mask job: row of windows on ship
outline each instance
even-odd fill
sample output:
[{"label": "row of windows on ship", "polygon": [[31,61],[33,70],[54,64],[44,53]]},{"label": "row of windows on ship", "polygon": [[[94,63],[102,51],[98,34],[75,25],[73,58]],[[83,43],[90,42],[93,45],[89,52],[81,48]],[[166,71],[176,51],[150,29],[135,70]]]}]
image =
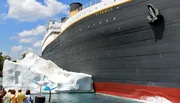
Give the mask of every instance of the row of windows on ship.
[{"label": "row of windows on ship", "polygon": [[[73,35],[69,35],[66,37],[67,41],[72,41],[71,38],[75,39],[75,37],[78,37],[82,35],[84,33],[78,33],[83,31],[81,30],[83,29],[78,29],[80,30],[74,31],[76,32],[71,34]],[[48,46],[48,48],[43,52],[47,52],[52,50],[58,46],[59,44],[60,43],[56,43],[54,44],[52,45],[54,46]],[[97,25],[95,24],[90,25],[92,26],[87,26],[89,29],[91,27],[95,27]],[[106,19],[108,20],[105,20],[106,24],[107,23],[111,20]],[[116,20],[116,17],[113,17],[112,20]],[[120,27],[117,27],[118,32],[120,29]],[[99,25],[103,23],[101,22],[100,20]],[[104,33],[104,31],[101,32]],[[104,25],[105,25],[105,24],[104,23]]]},{"label": "row of windows on ship", "polygon": [[[111,11],[114,9],[110,8],[108,9],[104,11],[104,10],[97,13],[96,12],[96,16],[103,14],[102,12],[106,13],[106,11],[109,12],[107,11]],[[99,24],[100,25],[104,22],[100,21],[98,22],[100,23],[96,24],[95,23],[90,26],[90,25],[86,26],[91,29],[92,28],[93,28],[97,25]],[[57,48],[57,44],[53,46],[49,46],[47,50],[43,51],[46,52],[47,52],[55,48],[56,46]],[[67,35],[67,40],[69,41],[73,41],[69,38],[72,38],[72,36],[70,35],[68,37]],[[106,23],[107,23],[111,20],[106,19],[105,22]],[[112,19],[113,21],[116,20],[116,17],[113,17]],[[80,35],[82,35],[82,33],[78,33],[78,31],[74,32],[77,33]],[[79,29],[80,32],[82,32],[82,29]],[[116,28],[119,30],[120,30],[120,27]],[[116,9],[119,9],[119,7],[116,7]],[[78,38],[78,35],[74,35],[77,36]],[[101,32],[104,33],[104,31]],[[105,25],[105,24],[104,23],[104,25]],[[59,44],[58,43],[58,45],[59,45]]]},{"label": "row of windows on ship", "polygon": [[[85,60],[96,59],[94,58],[98,59],[102,58],[100,59],[105,58],[112,56],[112,54],[110,53],[97,53],[95,54],[90,56],[82,57],[78,57],[70,58],[72,59],[67,62],[83,61]],[[64,58],[65,56],[62,55],[58,57],[57,55],[53,57],[52,55],[48,54],[47,53],[46,57],[50,57],[54,59]],[[56,61],[57,60],[53,61],[56,62]]]},{"label": "row of windows on ship", "polygon": [[[78,61],[83,61],[93,59],[97,58],[96,59],[100,58],[98,59],[102,58],[100,59],[105,58],[112,55],[109,53],[105,53],[107,54],[97,54],[93,56],[89,56],[85,57],[81,58],[83,57],[77,57],[70,60],[67,62],[72,63]],[[52,61],[56,63],[56,60]],[[58,59],[57,56],[56,59]],[[54,58],[53,57],[53,59],[54,59]]]},{"label": "row of windows on ship", "polygon": [[[75,31],[76,32],[71,35],[69,35],[65,38],[69,41],[71,41],[70,37],[71,38],[72,38],[74,34],[74,36],[82,35],[82,30],[83,31],[80,27],[80,29]],[[101,21],[100,20],[98,24],[95,24],[95,23],[87,26],[87,28],[91,29],[96,27],[102,24],[103,23],[105,23]],[[106,23],[110,22],[110,19],[106,19],[105,22]],[[116,20],[116,17],[113,17],[112,20]],[[120,27],[117,27],[117,30],[120,30]],[[105,24],[103,25],[108,25],[106,24]],[[104,33],[104,31],[101,32]],[[81,33],[79,33],[80,31]],[[76,33],[76,34],[75,35],[75,33]]]},{"label": "row of windows on ship", "polygon": [[[69,55],[75,53],[84,51],[92,49],[95,49],[101,47],[106,47],[107,46],[107,42],[105,41],[96,41],[95,44],[97,45],[95,45],[91,43],[84,44],[82,45],[78,48],[73,49],[72,47],[72,49],[66,48],[62,50],[67,52],[64,52]],[[49,51],[49,53],[53,51],[54,51],[54,50],[57,46],[58,45],[60,45],[56,43],[54,46],[51,46],[45,51],[42,53],[48,55],[47,51],[48,53]],[[58,54],[59,52],[59,50],[58,50],[55,52],[52,53]],[[56,44],[56,47],[55,46]]]}]

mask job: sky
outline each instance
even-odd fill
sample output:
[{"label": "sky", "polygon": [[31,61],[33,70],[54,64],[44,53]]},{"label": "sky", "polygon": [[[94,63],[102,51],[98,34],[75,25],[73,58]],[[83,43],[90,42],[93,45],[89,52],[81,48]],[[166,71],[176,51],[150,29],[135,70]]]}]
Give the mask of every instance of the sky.
[{"label": "sky", "polygon": [[69,4],[73,2],[81,2],[82,4],[86,4],[90,2],[90,0],[0,0],[0,52],[3,52],[3,55],[8,55],[14,60],[20,58],[23,53],[32,52],[37,53],[35,54],[41,55],[41,43],[46,31],[45,27],[47,24],[49,20],[60,20],[60,18],[64,17],[69,15]]}]

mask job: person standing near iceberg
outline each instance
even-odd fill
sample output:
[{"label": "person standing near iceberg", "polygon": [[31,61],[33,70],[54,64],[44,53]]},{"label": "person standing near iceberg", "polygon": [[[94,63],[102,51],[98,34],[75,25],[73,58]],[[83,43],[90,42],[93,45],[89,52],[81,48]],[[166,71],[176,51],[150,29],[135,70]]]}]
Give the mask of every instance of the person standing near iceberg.
[{"label": "person standing near iceberg", "polygon": [[16,103],[16,94],[15,96],[16,92],[15,90],[11,90],[10,93],[11,91],[11,95],[10,95],[8,100],[9,102],[10,103]]},{"label": "person standing near iceberg", "polygon": [[33,100],[31,96],[30,90],[27,90],[26,93],[26,97],[27,97],[25,101],[23,102],[26,103],[33,103]]},{"label": "person standing near iceberg", "polygon": [[17,103],[24,103],[24,101],[27,97],[26,98],[25,94],[23,94],[21,89],[19,89],[17,94],[16,97]]},{"label": "person standing near iceberg", "polygon": [[4,99],[4,103],[9,103],[9,100],[8,102],[10,95],[11,97],[11,89],[9,89],[7,94],[6,94]]}]

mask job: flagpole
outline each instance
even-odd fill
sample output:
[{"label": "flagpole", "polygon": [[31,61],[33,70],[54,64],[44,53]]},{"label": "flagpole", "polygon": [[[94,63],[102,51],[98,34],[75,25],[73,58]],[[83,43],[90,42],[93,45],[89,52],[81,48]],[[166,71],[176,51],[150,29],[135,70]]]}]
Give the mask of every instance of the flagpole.
[{"label": "flagpole", "polygon": [[41,91],[42,87],[40,84],[40,97],[42,95]]}]

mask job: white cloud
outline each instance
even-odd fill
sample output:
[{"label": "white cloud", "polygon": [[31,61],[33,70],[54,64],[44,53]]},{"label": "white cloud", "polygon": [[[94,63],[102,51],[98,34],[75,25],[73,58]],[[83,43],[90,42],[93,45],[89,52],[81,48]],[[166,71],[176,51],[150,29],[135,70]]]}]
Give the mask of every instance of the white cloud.
[{"label": "white cloud", "polygon": [[11,48],[11,52],[15,53],[19,52],[23,50],[23,46],[14,46]]},{"label": "white cloud", "polygon": [[26,47],[28,48],[24,49],[23,53],[33,52],[39,55],[41,55],[41,49],[36,49],[38,48],[34,49],[36,48]]},{"label": "white cloud", "polygon": [[3,20],[5,19],[3,18],[7,15],[5,13],[1,13],[0,15],[0,19]]},{"label": "white cloud", "polygon": [[19,41],[19,43],[33,43],[35,39],[33,38],[20,38]]},{"label": "white cloud", "polygon": [[15,40],[19,42],[21,45],[23,43],[28,44],[32,44],[36,41],[36,37],[23,37],[17,36],[13,36],[9,38],[12,40]]},{"label": "white cloud", "polygon": [[0,24],[3,24],[3,22],[5,19],[6,14],[5,13],[1,13],[0,16]]},{"label": "white cloud", "polygon": [[42,43],[42,40],[40,40],[36,42],[33,44],[33,47],[37,48],[41,47]]},{"label": "white cloud", "polygon": [[40,35],[46,32],[46,27],[44,25],[40,25],[38,26],[34,29],[29,30],[25,30],[17,34],[21,37],[32,36]]},{"label": "white cloud", "polygon": [[18,40],[19,37],[17,36],[13,36],[9,38],[12,40]]},{"label": "white cloud", "polygon": [[10,37],[10,39],[15,40],[22,44],[23,43],[25,43],[28,44],[26,43],[33,44],[34,47],[41,47],[39,46],[41,39],[42,41],[44,34],[45,36],[46,29],[45,25],[40,25],[30,30],[25,30],[21,32],[17,33],[17,35],[15,36]]},{"label": "white cloud", "polygon": [[24,46],[14,46],[10,49],[12,50],[8,53],[11,58],[13,59],[17,59],[21,57],[21,54],[20,54],[24,48],[22,47]]},{"label": "white cloud", "polygon": [[14,60],[21,59],[22,58],[22,54],[24,53],[33,52],[39,55],[41,55],[41,49],[40,48],[36,48],[23,46],[14,46],[12,47],[10,52],[6,53],[6,55],[8,55]]},{"label": "white cloud", "polygon": [[4,56],[7,56],[9,54],[6,52],[2,52],[3,57]]},{"label": "white cloud", "polygon": [[21,58],[23,53],[32,52],[37,53],[35,54],[41,55],[41,45],[43,37],[45,34],[46,30],[44,25],[40,25],[32,29],[28,30],[24,30],[21,32],[17,33],[17,35],[10,37],[10,39],[18,41],[21,46],[13,46],[11,50],[8,54],[14,59],[16,59]]},{"label": "white cloud", "polygon": [[52,17],[56,15],[61,13],[66,14],[68,13],[68,5],[62,3],[57,1],[58,0],[44,0],[44,5],[40,2],[39,2],[36,0],[7,0],[8,5],[9,9],[8,11],[7,18],[11,18],[20,20],[21,21],[35,21],[39,19],[43,19],[48,17]]}]

